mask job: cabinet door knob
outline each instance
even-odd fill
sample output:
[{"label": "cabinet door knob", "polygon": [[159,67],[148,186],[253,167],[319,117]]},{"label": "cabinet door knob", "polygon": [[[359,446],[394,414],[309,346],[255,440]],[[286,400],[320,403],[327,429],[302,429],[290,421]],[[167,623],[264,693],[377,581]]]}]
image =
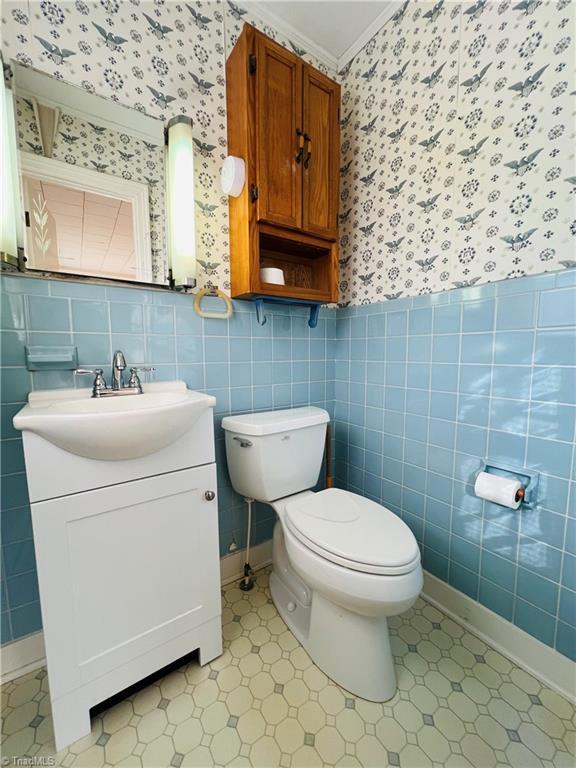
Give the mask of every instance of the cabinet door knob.
[{"label": "cabinet door knob", "polygon": [[216,492],[208,490],[210,491],[206,491],[204,495],[206,500],[209,501],[211,501],[215,499],[215,493]]}]

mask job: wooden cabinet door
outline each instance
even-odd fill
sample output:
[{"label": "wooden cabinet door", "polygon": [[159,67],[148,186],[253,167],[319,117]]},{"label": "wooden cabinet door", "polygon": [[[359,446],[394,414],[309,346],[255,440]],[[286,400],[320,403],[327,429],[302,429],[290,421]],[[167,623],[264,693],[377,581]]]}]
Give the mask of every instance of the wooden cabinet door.
[{"label": "wooden cabinet door", "polygon": [[258,219],[298,229],[302,226],[302,164],[297,162],[298,144],[298,132],[301,128],[302,110],[302,64],[299,59],[268,38],[257,34],[256,43],[256,82]]},{"label": "wooden cabinet door", "polygon": [[340,86],[310,67],[303,66],[303,125],[308,140],[305,147],[303,177],[303,230],[330,239],[337,239],[338,222],[340,146],[339,145],[339,110]]}]

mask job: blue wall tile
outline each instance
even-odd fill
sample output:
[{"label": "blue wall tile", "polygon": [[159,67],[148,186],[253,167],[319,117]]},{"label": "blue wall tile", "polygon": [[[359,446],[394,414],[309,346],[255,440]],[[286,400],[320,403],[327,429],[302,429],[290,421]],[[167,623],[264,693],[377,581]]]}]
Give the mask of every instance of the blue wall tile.
[{"label": "blue wall tile", "polygon": [[556,621],[553,616],[520,599],[517,599],[515,610],[514,623],[522,629],[543,642],[548,645],[553,645]]},{"label": "blue wall tile", "polygon": [[562,589],[560,593],[559,616],[560,620],[576,628],[576,592],[566,589]]},{"label": "blue wall tile", "polygon": [[137,304],[113,302],[109,304],[111,320],[111,328],[113,332],[118,333],[126,332],[131,333],[143,333],[144,329],[143,311],[143,307]]},{"label": "blue wall tile", "polygon": [[71,304],[72,318],[72,325],[76,332],[90,332],[107,333],[109,330],[109,305],[107,301],[72,300]]},{"label": "blue wall tile", "polygon": [[551,474],[566,478],[570,478],[573,445],[570,443],[531,437],[528,440],[527,461],[527,465]]},{"label": "blue wall tile", "polygon": [[576,335],[573,329],[568,330],[564,329],[562,330],[537,330],[536,335],[534,358],[535,363],[539,365],[563,365],[576,366]]},{"label": "blue wall tile", "polygon": [[489,331],[493,329],[494,325],[495,299],[490,299],[486,300],[466,302],[463,307],[462,332],[474,332]]},{"label": "blue wall tile", "polygon": [[531,435],[570,442],[574,440],[576,425],[576,406],[566,406],[555,403],[532,403],[530,409],[530,426],[529,430]]},{"label": "blue wall tile", "polygon": [[508,330],[534,327],[535,323],[535,309],[537,297],[537,293],[531,292],[498,299],[498,303],[496,319],[496,326],[498,330]]},{"label": "blue wall tile", "polygon": [[557,625],[557,631],[555,648],[561,653],[576,662],[576,629],[559,621]]},{"label": "blue wall tile", "polygon": [[[576,586],[576,500],[576,451],[572,448],[576,426],[576,336],[573,325],[574,285],[551,275],[511,281],[364,307],[323,311],[317,330],[309,330],[303,309],[267,308],[268,324],[258,326],[253,306],[238,301],[231,321],[203,320],[195,314],[188,298],[165,292],[15,278],[3,279],[2,328],[8,333],[4,346],[2,408],[3,437],[12,439],[3,461],[3,559],[10,573],[3,638],[12,639],[41,626],[34,584],[33,544],[19,438],[9,422],[32,386],[85,386],[90,383],[56,371],[30,375],[21,362],[24,343],[76,343],[83,364],[101,364],[108,370],[113,349],[123,348],[129,364],[156,364],[158,378],[182,377],[190,387],[215,393],[217,419],[232,411],[275,408],[317,402],[334,413],[336,486],[349,488],[382,502],[405,519],[422,546],[423,564],[429,571],[568,656],[574,656],[574,596]],[[541,470],[540,498],[535,510],[511,511],[473,496],[473,481],[485,458],[520,467],[527,463]],[[244,506],[229,486],[223,443],[219,438],[217,448],[220,497],[221,552],[226,555],[232,536],[240,545],[245,531]],[[263,506],[255,523],[254,542],[270,538],[274,516]]]},{"label": "blue wall tile", "polygon": [[68,299],[66,299],[32,295],[28,297],[28,308],[30,328],[33,330],[52,331],[67,331],[70,327],[70,308]]},{"label": "blue wall tile", "polygon": [[558,584],[538,576],[530,571],[519,567],[517,579],[517,595],[526,601],[552,615],[556,615],[556,606],[558,598]]},{"label": "blue wall tile", "polygon": [[438,334],[460,332],[461,328],[461,315],[462,311],[461,304],[447,305],[434,307],[433,314],[433,330],[434,334]]},{"label": "blue wall tile", "polygon": [[479,600],[483,605],[511,622],[513,615],[514,601],[514,597],[513,593],[507,591],[484,579],[480,579]]},{"label": "blue wall tile", "polygon": [[493,342],[493,334],[481,333],[476,334],[466,334],[462,336],[461,347],[461,361],[464,363],[479,363],[488,364],[492,362],[494,345]]},{"label": "blue wall tile", "polygon": [[495,336],[494,357],[494,363],[508,365],[531,365],[533,356],[534,335],[534,331],[498,331]]},{"label": "blue wall tile", "polygon": [[[337,444],[337,485],[371,493],[361,472],[350,472],[350,461],[362,461],[368,444],[378,454],[374,412],[383,409],[382,500],[401,514],[422,542],[423,567],[501,615],[568,656],[574,656],[573,596],[576,592],[576,349],[574,284],[558,289],[554,274],[487,285],[486,292],[473,289],[450,291],[448,304],[434,306],[432,298],[420,296],[401,305],[389,302],[369,308],[386,314],[384,342],[385,369],[371,369],[361,343],[354,351],[351,371],[349,347],[335,347],[336,368],[342,380],[336,390],[335,419],[347,438]],[[521,469],[527,465],[541,471],[537,507],[515,511],[480,500],[473,493],[473,481],[485,458]],[[350,418],[361,424],[363,403],[358,396],[368,379],[381,384],[370,395],[370,438],[361,427],[348,437]],[[353,459],[347,454],[348,440],[354,440]],[[377,461],[371,457],[371,469],[376,472]],[[352,312],[366,312],[362,306]]]},{"label": "blue wall tile", "polygon": [[145,329],[147,333],[160,334],[174,334],[174,309],[170,306],[144,306]]},{"label": "blue wall tile", "polygon": [[572,326],[576,325],[576,291],[573,287],[562,290],[553,290],[543,293],[540,299],[538,321],[538,327],[567,326]]},{"label": "blue wall tile", "polygon": [[13,329],[23,329],[26,327],[25,306],[23,295],[5,293],[2,297],[0,308],[1,313],[0,317],[2,329],[6,330]]}]

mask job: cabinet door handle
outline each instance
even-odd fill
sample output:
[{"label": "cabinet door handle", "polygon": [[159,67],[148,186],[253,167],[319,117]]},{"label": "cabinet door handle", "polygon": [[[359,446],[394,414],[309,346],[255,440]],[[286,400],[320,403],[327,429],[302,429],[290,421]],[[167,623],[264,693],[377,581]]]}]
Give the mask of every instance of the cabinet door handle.
[{"label": "cabinet door handle", "polygon": [[213,501],[215,497],[215,492],[210,490],[207,490],[204,495],[206,500],[209,501]]},{"label": "cabinet door handle", "polygon": [[297,164],[301,163],[303,158],[304,153],[305,135],[300,129],[296,129],[296,133],[299,140],[298,152],[295,159]]},{"label": "cabinet door handle", "polygon": [[307,147],[307,152],[306,157],[304,161],[304,168],[307,170],[311,161],[312,153],[312,140],[307,134],[303,134],[305,139]]}]

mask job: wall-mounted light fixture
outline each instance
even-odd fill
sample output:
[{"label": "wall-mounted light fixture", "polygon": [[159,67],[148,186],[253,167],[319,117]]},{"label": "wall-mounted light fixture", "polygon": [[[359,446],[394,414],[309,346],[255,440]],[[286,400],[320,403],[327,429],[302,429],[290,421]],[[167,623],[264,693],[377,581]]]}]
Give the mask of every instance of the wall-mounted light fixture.
[{"label": "wall-mounted light fixture", "polygon": [[189,289],[196,287],[196,257],[194,191],[194,167],[192,119],[183,115],[172,118],[167,125],[167,172],[166,176],[168,212],[168,248],[170,264],[170,287]]},{"label": "wall-mounted light fixture", "polygon": [[21,227],[20,196],[18,177],[16,135],[13,96],[12,92],[8,85],[12,73],[9,67],[4,65],[0,60],[2,66],[0,102],[0,136],[1,164],[2,172],[0,176],[0,261],[15,267],[18,266],[18,248],[22,234]]}]

